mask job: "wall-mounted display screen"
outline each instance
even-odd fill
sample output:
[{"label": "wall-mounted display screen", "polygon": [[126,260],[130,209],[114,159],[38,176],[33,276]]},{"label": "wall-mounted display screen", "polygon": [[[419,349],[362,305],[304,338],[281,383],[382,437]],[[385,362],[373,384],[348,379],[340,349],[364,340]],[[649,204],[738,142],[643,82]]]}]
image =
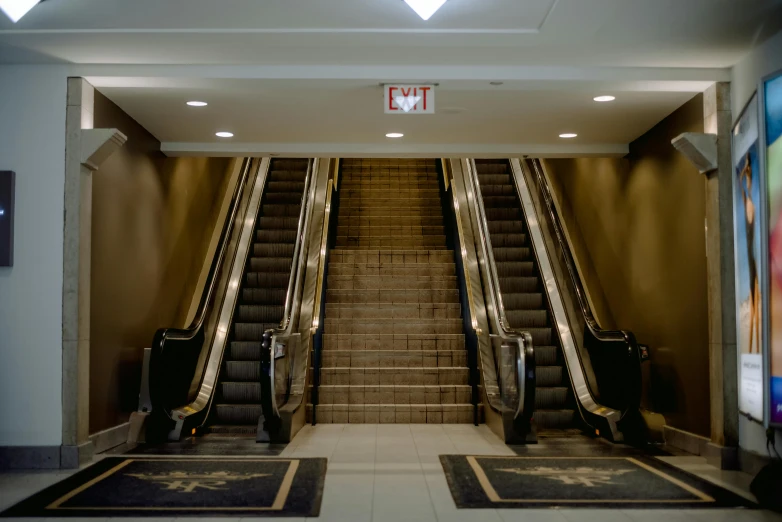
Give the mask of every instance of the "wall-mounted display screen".
[{"label": "wall-mounted display screen", "polygon": [[14,243],[13,232],[14,202],[14,195],[15,173],[10,171],[0,171],[0,267],[9,267],[13,266],[13,247]]}]

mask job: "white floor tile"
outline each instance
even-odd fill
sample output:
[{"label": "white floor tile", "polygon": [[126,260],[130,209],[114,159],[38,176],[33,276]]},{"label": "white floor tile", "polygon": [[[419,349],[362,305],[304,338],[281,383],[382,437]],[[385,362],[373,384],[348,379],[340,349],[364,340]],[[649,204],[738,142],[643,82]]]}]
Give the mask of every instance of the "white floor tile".
[{"label": "white floor tile", "polygon": [[560,511],[556,509],[497,509],[497,512],[503,522],[569,522]]}]

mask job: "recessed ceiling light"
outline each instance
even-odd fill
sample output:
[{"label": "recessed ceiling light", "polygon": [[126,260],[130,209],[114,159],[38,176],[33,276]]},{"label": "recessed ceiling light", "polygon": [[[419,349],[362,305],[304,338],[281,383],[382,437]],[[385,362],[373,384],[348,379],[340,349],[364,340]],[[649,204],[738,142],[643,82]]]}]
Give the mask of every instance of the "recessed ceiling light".
[{"label": "recessed ceiling light", "polygon": [[565,139],[570,139],[575,138],[579,135],[575,133],[562,133],[564,134],[560,134],[559,137]]},{"label": "recessed ceiling light", "polygon": [[15,23],[19,21],[24,16],[41,1],[39,0],[0,0],[0,9]]},{"label": "recessed ceiling light", "polygon": [[599,102],[610,102],[615,100],[616,99],[614,96],[608,95],[604,95],[602,96],[598,96],[594,98],[594,101]]},{"label": "recessed ceiling light", "polygon": [[226,138],[230,138],[234,136],[234,134],[230,132],[220,131],[221,132],[217,132],[216,135],[217,137]]},{"label": "recessed ceiling light", "polygon": [[498,81],[494,81],[490,82],[490,85],[495,86],[500,86],[504,84],[504,82]]},{"label": "recessed ceiling light", "polygon": [[197,107],[203,107],[208,105],[208,103],[207,102],[199,101],[188,101],[187,104],[188,106]]},{"label": "recessed ceiling light", "polygon": [[447,0],[404,0],[424,21],[428,20],[432,16],[445,4]]},{"label": "recessed ceiling light", "polygon": [[404,137],[404,134],[402,133],[387,133],[386,136],[388,138],[400,138]]}]

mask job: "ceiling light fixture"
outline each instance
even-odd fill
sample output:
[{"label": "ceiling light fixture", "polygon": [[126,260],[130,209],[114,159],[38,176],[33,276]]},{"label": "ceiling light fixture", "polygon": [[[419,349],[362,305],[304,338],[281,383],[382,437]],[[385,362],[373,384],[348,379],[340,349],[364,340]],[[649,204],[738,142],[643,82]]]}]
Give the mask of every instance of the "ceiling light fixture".
[{"label": "ceiling light fixture", "polygon": [[428,20],[445,4],[447,0],[404,0],[424,21]]},{"label": "ceiling light fixture", "polygon": [[188,106],[197,107],[203,107],[208,105],[208,103],[207,102],[199,101],[188,101],[187,104]]},{"label": "ceiling light fixture", "polygon": [[230,138],[234,136],[234,134],[230,132],[221,131],[216,133],[216,136],[222,138]]},{"label": "ceiling light fixture", "polygon": [[0,9],[15,23],[19,21],[24,16],[41,1],[39,0],[0,0]]},{"label": "ceiling light fixture", "polygon": [[598,96],[594,98],[594,101],[599,102],[610,102],[615,100],[616,99],[614,96],[608,95],[604,95],[602,96]]},{"label": "ceiling light fixture", "polygon": [[400,138],[404,137],[404,134],[402,133],[387,133],[386,136],[388,138],[392,138],[397,139],[395,138]]},{"label": "ceiling light fixture", "polygon": [[559,137],[565,139],[570,139],[575,138],[579,135],[575,133],[562,133],[564,134],[560,134]]}]

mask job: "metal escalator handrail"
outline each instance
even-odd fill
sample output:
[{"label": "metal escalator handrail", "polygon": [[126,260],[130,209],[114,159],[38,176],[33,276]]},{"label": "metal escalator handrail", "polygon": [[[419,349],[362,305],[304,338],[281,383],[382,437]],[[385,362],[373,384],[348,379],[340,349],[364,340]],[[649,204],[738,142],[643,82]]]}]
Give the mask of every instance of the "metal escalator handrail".
[{"label": "metal escalator handrail", "polygon": [[[156,331],[150,351],[150,369],[153,369],[165,354],[167,341],[191,341],[202,331],[208,311],[215,295],[219,279],[217,275],[221,270],[226,257],[230,238],[233,231],[242,198],[250,173],[252,162],[252,158],[245,158],[242,168],[242,173],[235,187],[228,213],[222,228],[217,253],[213,258],[195,316],[189,325],[185,329],[173,328],[163,328]],[[162,402],[162,398],[150,381],[150,402],[157,413],[164,412],[167,416],[171,416]]]},{"label": "metal escalator handrail", "polygon": [[546,210],[553,225],[558,244],[565,261],[565,265],[574,288],[582,315],[589,329],[599,341],[623,341],[628,344],[629,352],[634,353],[638,351],[637,341],[633,333],[625,330],[606,330],[601,327],[594,315],[579,274],[576,268],[573,255],[565,236],[563,227],[557,210],[554,204],[547,178],[541,172],[542,167],[539,160],[535,159],[528,162],[532,164],[546,206]]},{"label": "metal escalator handrail", "polygon": [[[524,416],[531,417],[533,406],[535,380],[534,375],[534,347],[531,334],[525,330],[513,328],[507,319],[499,282],[499,276],[497,272],[483,198],[477,173],[477,168],[474,159],[469,159],[467,163],[468,177],[475,194],[475,204],[477,211],[479,242],[488,270],[488,291],[494,313],[488,314],[492,317],[497,333],[504,341],[518,343],[515,361],[519,395],[519,401],[515,418]],[[532,376],[528,375],[528,369],[533,371]]]},{"label": "metal escalator handrail", "polygon": [[326,195],[325,212],[321,239],[320,258],[318,270],[315,298],[313,312],[312,331],[313,335],[320,325],[320,318],[323,288],[323,284],[325,276],[326,260],[326,251],[328,247],[331,213],[332,193],[337,191],[337,178],[339,171],[339,159],[336,159],[332,179],[328,180]]},{"label": "metal escalator handrail", "polygon": [[315,187],[311,182],[313,175],[317,170],[319,159],[309,159],[307,170],[304,189],[302,194],[300,214],[297,228],[296,239],[283,316],[280,324],[277,328],[266,331],[270,336],[269,346],[270,354],[270,398],[274,414],[279,417],[279,406],[276,399],[275,366],[274,362],[276,358],[276,339],[290,337],[295,326],[300,312],[300,293],[304,278],[303,275],[307,259],[302,253],[309,231],[311,210],[313,206]]}]

